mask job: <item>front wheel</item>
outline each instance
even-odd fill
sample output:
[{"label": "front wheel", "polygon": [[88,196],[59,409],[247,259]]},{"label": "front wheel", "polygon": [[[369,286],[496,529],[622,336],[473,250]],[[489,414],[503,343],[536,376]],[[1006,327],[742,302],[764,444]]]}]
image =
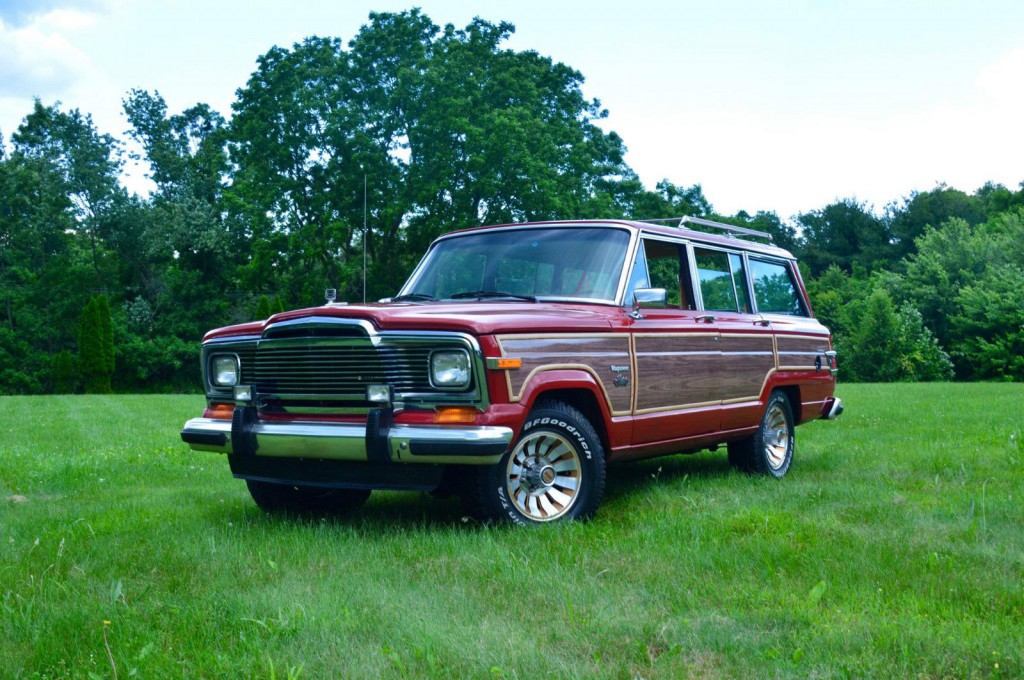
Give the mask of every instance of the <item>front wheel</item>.
[{"label": "front wheel", "polygon": [[279,512],[341,514],[352,511],[362,506],[372,493],[368,490],[348,489],[334,489],[246,480],[247,487],[255,503],[266,512]]},{"label": "front wheel", "polygon": [[514,447],[504,455],[498,464],[478,469],[465,497],[471,513],[484,520],[508,521],[525,525],[587,518],[593,515],[603,496],[605,481],[605,458],[601,440],[593,426],[585,416],[573,407],[560,401],[547,401],[537,405],[531,412]]},{"label": "front wheel", "polygon": [[770,475],[776,478],[784,477],[791,465],[795,446],[795,431],[793,414],[789,401],[784,393],[777,391],[770,396],[758,430],[754,435],[740,441],[728,442],[728,461],[735,467],[746,472]]}]

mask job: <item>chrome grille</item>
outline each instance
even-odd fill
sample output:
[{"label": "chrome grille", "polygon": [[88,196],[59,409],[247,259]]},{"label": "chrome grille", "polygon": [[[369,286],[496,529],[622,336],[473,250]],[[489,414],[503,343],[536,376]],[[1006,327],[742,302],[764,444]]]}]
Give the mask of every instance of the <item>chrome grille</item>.
[{"label": "chrome grille", "polygon": [[259,395],[281,395],[360,400],[364,398],[366,386],[370,384],[391,384],[396,393],[406,392],[417,393],[436,391],[430,385],[428,370],[429,354],[435,346],[413,345],[327,344],[322,342],[277,344],[263,341],[248,362],[242,356],[242,374],[244,382],[254,385]]}]

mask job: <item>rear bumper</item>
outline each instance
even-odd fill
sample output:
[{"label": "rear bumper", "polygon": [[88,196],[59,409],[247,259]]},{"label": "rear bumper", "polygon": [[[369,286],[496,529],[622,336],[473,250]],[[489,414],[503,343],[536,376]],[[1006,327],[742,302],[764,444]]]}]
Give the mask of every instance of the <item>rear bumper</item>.
[{"label": "rear bumper", "polygon": [[822,408],[822,418],[827,419],[834,419],[840,416],[844,411],[844,406],[841,399],[837,397],[832,397],[825,401]]},{"label": "rear bumper", "polygon": [[252,408],[238,408],[232,421],[204,418],[197,418],[187,421],[180,436],[193,450],[218,452],[242,457],[246,456],[351,461],[377,463],[432,463],[495,464],[509,447],[513,434],[512,428],[497,426],[444,426],[391,424],[391,412],[374,411],[366,424],[311,422],[307,421],[289,422],[259,421]]}]

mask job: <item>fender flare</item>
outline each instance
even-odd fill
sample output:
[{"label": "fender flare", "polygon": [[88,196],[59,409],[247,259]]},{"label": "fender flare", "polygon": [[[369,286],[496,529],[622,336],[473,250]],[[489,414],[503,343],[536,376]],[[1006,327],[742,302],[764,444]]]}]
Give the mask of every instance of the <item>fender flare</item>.
[{"label": "fender flare", "polygon": [[583,368],[554,368],[539,371],[523,386],[519,401],[527,410],[531,409],[539,397],[548,392],[557,390],[578,389],[590,392],[599,407],[605,428],[611,423],[612,414],[610,402],[603,387],[593,373]]}]

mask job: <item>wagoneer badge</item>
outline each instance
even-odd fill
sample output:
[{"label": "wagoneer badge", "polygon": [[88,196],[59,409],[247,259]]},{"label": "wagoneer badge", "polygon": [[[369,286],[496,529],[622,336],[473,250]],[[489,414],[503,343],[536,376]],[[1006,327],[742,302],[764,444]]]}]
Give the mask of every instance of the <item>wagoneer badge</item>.
[{"label": "wagoneer badge", "polygon": [[614,373],[613,384],[618,387],[629,386],[629,365],[610,365],[610,369]]}]

